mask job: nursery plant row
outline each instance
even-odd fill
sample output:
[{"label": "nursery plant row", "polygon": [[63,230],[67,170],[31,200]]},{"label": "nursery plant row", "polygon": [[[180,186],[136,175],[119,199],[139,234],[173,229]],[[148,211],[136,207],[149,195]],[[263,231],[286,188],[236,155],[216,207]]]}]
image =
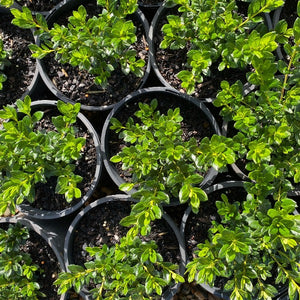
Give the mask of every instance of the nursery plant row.
[{"label": "nursery plant row", "polygon": [[300,187],[300,3],[296,0],[168,0],[164,1],[110,0],[72,0],[56,1],[0,0],[0,299],[155,299],[174,300],[195,299],[234,300],[257,299],[300,299],[300,220],[298,211]]}]

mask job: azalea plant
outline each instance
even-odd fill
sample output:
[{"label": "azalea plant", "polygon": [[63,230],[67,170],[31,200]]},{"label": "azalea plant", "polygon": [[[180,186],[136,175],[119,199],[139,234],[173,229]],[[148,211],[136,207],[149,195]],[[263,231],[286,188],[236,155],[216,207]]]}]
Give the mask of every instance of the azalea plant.
[{"label": "azalea plant", "polygon": [[157,247],[155,241],[143,242],[137,237],[129,244],[125,238],[121,239],[120,243],[110,247],[104,245],[101,247],[87,247],[86,250],[94,259],[86,263],[82,266],[72,264],[68,266],[69,272],[60,273],[58,278],[54,283],[59,286],[58,292],[61,294],[66,292],[73,286],[78,293],[84,285],[94,284],[96,286],[89,291],[94,299],[160,299],[163,292],[163,288],[171,284],[171,282],[183,282],[184,280],[176,271],[178,266],[168,262],[164,262],[162,256],[156,251]]},{"label": "azalea plant", "polygon": [[15,225],[10,225],[7,230],[0,228],[0,294],[2,299],[6,298],[14,300],[21,299],[39,299],[46,296],[40,291],[40,287],[36,279],[36,278],[42,271],[38,265],[32,263],[32,259],[29,254],[25,253],[21,248],[29,237],[28,229],[18,223]]},{"label": "azalea plant", "polygon": [[81,192],[77,185],[82,179],[82,177],[74,173],[75,166],[73,162],[80,158],[82,149],[85,144],[85,138],[81,137],[76,137],[76,128],[74,124],[76,121],[76,117],[80,109],[80,103],[74,105],[65,103],[58,101],[57,105],[60,115],[51,118],[55,127],[54,131],[38,130],[34,127],[43,117],[43,111],[31,112],[31,99],[27,95],[24,100],[17,100],[16,106],[10,105],[4,107],[0,112],[0,119],[2,123],[0,130],[0,171],[0,213],[2,216],[7,209],[14,213],[17,205],[26,200],[31,203],[35,201],[35,185],[39,182],[46,183],[48,178],[52,176],[57,177],[56,193],[65,195],[65,198],[69,203],[72,199],[81,197]]},{"label": "azalea plant", "polygon": [[88,17],[85,7],[82,5],[69,17],[67,26],[55,24],[50,29],[45,19],[40,13],[33,16],[31,12],[27,7],[23,7],[21,11],[17,9],[10,9],[14,17],[12,23],[22,28],[36,28],[35,34],[41,39],[41,46],[34,44],[29,46],[35,58],[41,59],[50,53],[54,53],[56,60],[62,63],[68,63],[95,75],[95,83],[105,88],[107,81],[111,74],[116,68],[120,67],[125,74],[133,73],[140,78],[143,74],[144,60],[137,58],[137,52],[131,47],[137,41],[136,28],[132,20],[128,20],[127,17],[135,12],[138,6],[136,0],[123,0],[119,1],[115,0],[110,1],[102,0],[97,0],[97,4],[102,7],[102,11],[98,16]]},{"label": "azalea plant", "polygon": [[219,71],[229,68],[235,68],[246,69],[252,59],[256,57],[267,56],[278,47],[275,40],[276,36],[275,32],[268,32],[263,25],[263,13],[268,13],[272,10],[283,5],[284,0],[256,0],[250,1],[247,14],[243,17],[239,11],[237,2],[225,0],[220,1],[208,0],[203,1],[193,0],[168,0],[166,5],[172,7],[178,5],[178,10],[179,14],[171,14],[167,15],[167,23],[162,27],[163,39],[159,46],[163,49],[169,48],[170,50],[187,49],[187,60],[184,70],[180,71],[177,76],[182,82],[182,87],[186,89],[187,93],[193,93],[196,83],[201,83],[203,80],[203,76],[212,76],[211,71],[212,64],[217,64]]}]

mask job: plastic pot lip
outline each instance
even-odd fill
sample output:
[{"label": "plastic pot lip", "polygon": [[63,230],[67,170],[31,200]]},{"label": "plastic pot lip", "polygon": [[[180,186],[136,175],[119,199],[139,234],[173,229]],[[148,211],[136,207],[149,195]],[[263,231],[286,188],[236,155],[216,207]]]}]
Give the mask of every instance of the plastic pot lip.
[{"label": "plastic pot lip", "polygon": [[0,223],[7,223],[14,224],[19,223],[31,230],[35,232],[44,239],[51,248],[55,254],[56,257],[60,265],[61,270],[63,271],[67,270],[65,268],[64,261],[62,255],[58,249],[54,242],[56,233],[45,231],[40,225],[29,219],[25,217],[19,217],[15,216],[13,217],[0,217]]},{"label": "plastic pot lip", "polygon": [[[130,195],[120,194],[116,194],[103,197],[91,203],[78,213],[70,225],[65,237],[64,248],[64,260],[65,268],[68,269],[68,266],[73,263],[70,249],[73,242],[74,233],[80,221],[89,211],[98,206],[108,202],[119,201],[131,201],[136,203],[138,201],[130,197]],[[179,231],[178,227],[172,219],[164,211],[162,217],[169,225],[175,234],[178,241],[179,248],[181,260],[179,267],[179,274],[183,275],[184,274],[187,258],[185,246],[183,238]],[[163,294],[161,299],[166,300],[171,300],[180,286],[180,282],[171,287]],[[82,296],[89,299],[89,293],[84,287],[81,291]]]},{"label": "plastic pot lip", "polygon": [[[110,123],[111,118],[115,116],[122,108],[126,104],[131,101],[135,101],[135,99],[142,95],[148,95],[160,93],[171,95],[173,95],[176,97],[181,98],[189,103],[194,105],[204,113],[208,119],[212,127],[216,134],[221,135],[221,131],[215,119],[210,111],[206,106],[204,101],[200,101],[195,98],[190,96],[186,94],[181,93],[174,89],[170,89],[166,87],[149,87],[134,92],[128,95],[115,105],[113,109],[111,110],[104,123],[101,135],[101,151],[105,167],[109,175],[117,186],[125,182],[120,176],[115,167],[114,164],[109,161],[108,152],[108,139],[107,132],[109,131]],[[202,188],[203,187],[210,185],[213,181],[218,173],[218,171],[213,168],[211,168],[201,184]],[[132,194],[137,190],[133,189],[126,193]]]},{"label": "plastic pot lip", "polygon": [[[276,10],[275,10],[273,15],[272,22],[273,24],[272,29],[276,29],[275,28],[277,24],[280,20],[280,16],[283,9],[283,6],[278,7]],[[278,57],[279,60],[283,60],[284,58],[283,52],[282,51],[279,45],[276,49],[276,53]]]},{"label": "plastic pot lip", "polygon": [[[65,102],[73,104],[77,102],[70,99],[55,86],[46,71],[46,67],[43,59],[37,59],[37,65],[39,72],[40,76],[50,92],[58,98]],[[54,24],[56,15],[64,12],[69,10],[73,10],[77,8],[80,4],[84,4],[84,0],[65,0],[60,3],[56,6],[47,14],[46,21]],[[149,36],[149,24],[145,16],[142,11],[138,8],[133,15],[133,17],[138,19],[142,24],[145,32],[145,37],[148,44],[150,44],[148,36]],[[81,104],[81,110],[86,111],[109,111],[117,104],[113,104],[104,106],[92,106],[84,104]],[[137,89],[143,88],[150,74],[151,67],[150,58],[150,50],[148,54],[148,59],[143,77],[142,76],[141,81]],[[38,45],[42,44],[40,40],[37,36],[36,43]],[[54,19],[52,23],[53,17]]]},{"label": "plastic pot lip", "polygon": [[[61,0],[58,4],[53,7],[52,9],[44,11],[39,11],[31,10],[34,15],[38,14],[42,14],[44,17],[48,17],[47,16],[51,11],[57,7],[62,5],[69,1],[74,1],[72,0]],[[19,4],[18,1],[14,1],[13,5],[9,8],[16,8],[20,10],[21,12],[22,8],[22,5]]]},{"label": "plastic pot lip", "polygon": [[[81,200],[73,206],[72,206],[60,211],[53,211],[41,210],[31,207],[30,205],[24,204],[19,205],[18,207],[22,213],[36,219],[42,219],[47,220],[56,219],[67,216],[73,213],[82,207],[85,202],[91,197],[97,186],[102,172],[102,158],[100,148],[100,143],[98,135],[96,131],[88,119],[80,112],[78,114],[78,118],[88,130],[92,137],[95,145],[97,159],[96,163],[96,167],[94,177],[91,183],[90,188],[86,194],[82,196]],[[57,100],[37,100],[32,102],[31,106],[57,106]]]}]

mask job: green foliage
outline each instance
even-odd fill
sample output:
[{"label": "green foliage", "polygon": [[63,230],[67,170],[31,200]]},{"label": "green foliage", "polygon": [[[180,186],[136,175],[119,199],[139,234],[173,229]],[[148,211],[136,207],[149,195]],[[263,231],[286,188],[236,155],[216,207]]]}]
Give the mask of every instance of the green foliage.
[{"label": "green foliage", "polygon": [[[230,86],[227,81],[221,84],[222,89],[217,96],[214,105],[222,108],[221,114],[226,119],[233,122],[235,127],[238,132],[233,139],[241,144],[243,152],[238,155],[248,160],[246,167],[249,172],[249,178],[256,183],[248,186],[248,192],[265,197],[271,194],[275,195],[280,192],[292,190],[300,180],[300,157],[299,153],[300,137],[300,84],[299,80],[300,72],[300,39],[299,35],[300,27],[300,19],[297,18],[292,29],[285,30],[294,41],[294,44],[285,44],[284,48],[289,60],[276,60],[274,56],[258,58],[253,58],[252,63],[254,70],[248,77],[248,81],[258,87],[245,96],[241,81]],[[281,22],[280,27],[288,28]]]},{"label": "green foliage", "polygon": [[231,292],[230,300],[259,299],[272,300],[278,291],[276,287],[285,284],[289,286],[289,298],[294,300],[296,295],[300,293],[300,276],[299,269],[300,249],[299,245],[300,241],[300,216],[292,214],[297,206],[295,201],[286,197],[286,193],[282,193],[272,208],[273,202],[267,199],[260,200],[254,197],[249,197],[241,206],[239,202],[232,203],[222,194],[222,201],[216,201],[218,212],[222,219],[221,223],[214,222],[209,231],[209,239],[202,243],[198,244],[197,257],[187,265],[188,279],[191,283],[194,279],[199,283],[206,283],[213,285],[217,277],[223,277],[227,280],[224,289]]},{"label": "green foliage", "polygon": [[30,255],[21,250],[21,246],[29,237],[28,230],[18,223],[15,225],[10,225],[7,231],[0,228],[0,291],[1,299],[10,299],[14,300],[23,299],[39,299],[45,295],[39,291],[40,287],[36,280],[37,273],[41,271],[37,265],[33,264]]},{"label": "green foliage", "polygon": [[163,40],[160,45],[161,48],[179,49],[188,48],[186,69],[177,74],[178,78],[182,81],[182,87],[186,89],[187,93],[193,93],[195,84],[203,81],[203,76],[210,76],[211,72],[210,68],[213,63],[217,63],[220,71],[226,68],[245,68],[250,62],[254,58],[268,57],[277,47],[276,39],[277,35],[275,32],[267,32],[262,25],[262,13],[270,11],[284,4],[283,0],[254,0],[250,2],[248,9],[248,15],[243,18],[238,12],[238,8],[235,0],[224,0],[220,1],[208,0],[201,1],[195,0],[169,0],[167,4],[171,6],[178,5],[179,15],[167,15],[167,23],[161,28],[164,35]]},{"label": "green foliage", "polygon": [[38,34],[43,43],[40,47],[35,44],[29,45],[30,49],[33,53],[33,57],[41,59],[51,52],[55,53],[55,58],[62,63],[68,63],[95,75],[95,83],[105,87],[111,74],[116,68],[120,67],[125,74],[133,73],[140,78],[143,74],[144,60],[136,58],[136,51],[130,46],[136,42],[136,29],[132,21],[126,19],[127,15],[134,13],[137,8],[137,0],[106,1],[98,0],[98,4],[103,7],[102,13],[88,19],[85,7],[81,5],[77,10],[73,11],[73,15],[69,17],[67,26],[55,24],[49,29],[43,16],[38,14],[33,17],[32,13],[27,7],[23,7],[22,11],[15,9],[10,10],[14,16],[12,23],[22,28],[36,28],[35,34]]},{"label": "green foliage", "polygon": [[16,106],[5,106],[0,112],[0,117],[2,120],[2,127],[0,131],[0,167],[1,171],[0,180],[0,214],[2,215],[8,207],[13,214],[17,205],[22,203],[25,199],[32,203],[35,199],[35,184],[39,182],[45,183],[49,177],[56,176],[57,180],[56,193],[63,194],[69,203],[74,197],[79,198],[82,192],[77,188],[77,184],[82,180],[82,177],[74,174],[75,165],[71,163],[80,157],[80,152],[85,143],[85,138],[75,138],[76,129],[73,125],[80,108],[80,104],[71,105],[58,100],[57,107],[61,114],[51,119],[57,130],[48,132],[44,130],[35,130],[34,126],[43,116],[43,112],[39,111],[31,113],[31,99],[27,95],[23,101],[17,99]]},{"label": "green foliage", "polygon": [[[300,19],[297,18],[292,28],[288,28],[285,22],[281,21],[275,30],[282,33],[279,41],[283,42],[286,55],[286,59],[277,61],[273,55],[266,57],[253,57],[251,63],[255,70],[248,77],[248,81],[257,87],[248,94],[244,96],[242,82],[237,82],[230,86],[228,82],[223,82],[219,93],[214,103],[218,107],[222,107],[221,116],[234,123],[237,133],[231,140],[241,145],[240,149],[231,149],[239,156],[248,160],[246,167],[249,172],[249,178],[253,181],[244,184],[248,193],[247,200],[242,203],[234,202],[223,195],[223,200],[216,203],[222,223],[214,222],[209,232],[209,239],[198,245],[197,257],[187,266],[190,281],[195,280],[199,283],[204,282],[213,285],[217,276],[227,278],[225,289],[231,292],[230,300],[261,299],[271,300],[277,292],[277,286],[287,284],[290,299],[296,299],[300,294],[300,275],[299,271],[300,249],[299,215],[294,213],[297,206],[295,201],[287,197],[288,192],[299,182],[300,158],[299,150],[300,138],[300,92],[300,60]],[[288,37],[292,43],[286,43]]]},{"label": "green foliage", "polygon": [[7,7],[8,8],[13,5],[14,1],[15,0],[0,0],[0,6]]},{"label": "green foliage", "polygon": [[84,266],[72,265],[68,267],[70,272],[61,273],[55,283],[59,288],[58,292],[62,294],[73,286],[78,293],[84,285],[92,283],[97,286],[90,291],[94,299],[159,299],[164,287],[168,285],[172,282],[184,282],[183,278],[174,271],[179,267],[171,263],[164,262],[162,257],[156,250],[157,246],[154,241],[146,242],[142,242],[139,238],[135,238],[129,245],[124,237],[119,243],[109,248],[106,244],[101,247],[87,247],[86,249],[95,260],[85,263]]},{"label": "green foliage", "polygon": [[5,50],[3,44],[3,42],[0,38],[0,90],[2,90],[3,86],[3,82],[5,82],[7,78],[5,74],[2,72],[6,66],[8,66],[10,64],[8,59],[9,53],[10,52]]},{"label": "green foliage", "polygon": [[[139,229],[144,236],[150,229],[150,222],[161,217],[163,204],[167,204],[174,199],[178,200],[182,203],[189,202],[193,211],[197,213],[201,201],[207,201],[207,194],[199,187],[203,179],[203,175],[212,165],[217,169],[222,169],[229,163],[235,162],[235,155],[231,148],[238,147],[229,139],[222,136],[214,135],[211,139],[205,138],[198,145],[195,137],[183,142],[181,124],[182,119],[179,108],[169,109],[166,115],[162,114],[157,110],[157,100],[153,99],[150,104],[139,103],[140,110],[134,114],[139,120],[136,124],[131,116],[123,126],[116,118],[112,118],[110,128],[118,133],[120,138],[129,144],[121,150],[121,152],[111,158],[112,163],[122,162],[122,168],[132,174],[132,181],[121,185],[120,190],[128,191],[135,187],[138,191],[134,193],[133,197],[139,199],[138,203],[134,205],[130,216],[124,218],[120,223],[125,226],[135,225],[129,230],[133,237]],[[226,146],[228,141],[231,147]]]}]

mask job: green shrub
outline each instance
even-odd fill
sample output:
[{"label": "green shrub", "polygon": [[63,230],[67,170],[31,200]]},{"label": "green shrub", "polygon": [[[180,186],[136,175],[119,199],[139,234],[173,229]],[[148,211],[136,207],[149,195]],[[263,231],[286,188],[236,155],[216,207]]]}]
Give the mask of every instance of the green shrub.
[{"label": "green shrub", "polygon": [[0,112],[0,117],[2,120],[2,127],[0,130],[0,139],[1,143],[0,148],[0,214],[3,214],[8,207],[13,214],[17,205],[22,203],[25,199],[31,203],[35,201],[35,184],[39,182],[43,183],[47,182],[47,178],[53,176],[57,177],[56,193],[63,194],[68,202],[75,198],[81,197],[81,191],[77,188],[77,184],[82,180],[81,176],[74,174],[75,165],[72,163],[79,159],[81,150],[85,143],[85,139],[80,137],[75,137],[76,129],[73,124],[76,122],[76,117],[80,108],[80,104],[71,105],[58,100],[57,107],[61,114],[51,118],[56,130],[48,132],[41,130],[35,130],[34,126],[43,116],[43,112],[39,111],[31,113],[31,99],[27,95],[23,101],[17,99],[16,107],[8,105],[3,108]]},{"label": "green shrub", "polygon": [[216,63],[220,72],[226,68],[239,68],[244,69],[251,61],[253,57],[268,57],[277,47],[275,40],[276,36],[276,32],[266,32],[266,28],[262,25],[263,19],[262,14],[283,5],[284,1],[280,0],[252,0],[249,5],[247,14],[244,19],[240,14],[235,0],[230,1],[226,0],[219,1],[209,0],[200,1],[196,0],[169,0],[166,4],[171,6],[178,5],[179,15],[167,15],[167,24],[163,25],[162,30],[164,36],[160,46],[162,49],[169,48],[174,50],[187,48],[187,60],[186,65],[187,69],[180,71],[177,75],[182,82],[182,87],[186,89],[187,93],[192,93],[196,83],[201,83],[203,80],[203,76],[211,76],[211,64]]},{"label": "green shrub", "polygon": [[59,286],[59,293],[64,293],[73,286],[78,293],[83,286],[91,283],[97,286],[89,291],[93,294],[93,299],[159,299],[163,292],[163,288],[173,282],[184,282],[183,278],[175,272],[178,266],[168,262],[164,262],[162,257],[156,250],[157,246],[154,241],[146,242],[142,242],[137,236],[131,243],[127,243],[126,239],[122,238],[120,243],[109,248],[106,244],[101,247],[87,247],[86,249],[95,260],[85,263],[84,267],[77,265],[69,265],[69,272],[60,273],[58,278],[54,283]]},{"label": "green shrub", "polygon": [[41,59],[50,53],[55,53],[55,59],[62,63],[68,63],[95,75],[95,83],[105,87],[107,84],[107,80],[115,69],[120,67],[125,74],[133,73],[137,76],[141,77],[143,73],[144,60],[136,58],[136,51],[130,46],[137,41],[136,32],[136,28],[131,20],[127,20],[127,16],[134,13],[137,8],[137,0],[108,1],[102,0],[97,0],[98,5],[103,7],[102,13],[96,16],[87,19],[87,13],[85,8],[82,4],[77,10],[73,11],[73,15],[69,17],[67,26],[55,24],[49,29],[45,19],[42,15],[38,14],[34,17],[29,9],[23,6],[22,11],[15,9],[10,10],[14,16],[12,23],[22,28],[36,28],[35,34],[39,36],[42,42],[41,46],[34,44],[28,46],[33,52],[33,57]]},{"label": "green shrub", "polygon": [[36,299],[36,300],[45,295],[39,291],[40,287],[36,279],[37,274],[42,271],[38,265],[33,264],[30,255],[22,251],[21,247],[29,237],[28,229],[18,223],[15,225],[10,225],[8,230],[0,229],[0,291],[1,299],[9,299],[13,300],[24,299]]}]

